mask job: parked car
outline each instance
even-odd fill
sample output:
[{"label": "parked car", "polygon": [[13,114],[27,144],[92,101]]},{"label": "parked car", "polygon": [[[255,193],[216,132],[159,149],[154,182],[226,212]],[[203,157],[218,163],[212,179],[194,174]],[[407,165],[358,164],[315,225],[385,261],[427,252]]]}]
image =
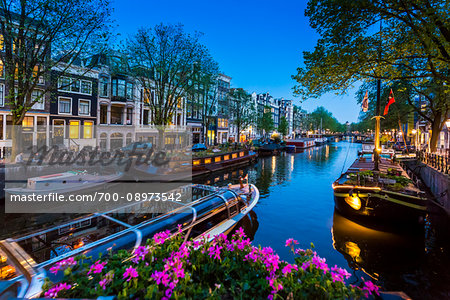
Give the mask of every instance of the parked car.
[{"label": "parked car", "polygon": [[207,150],[207,148],[204,144],[200,143],[196,143],[198,144],[194,144],[192,147],[192,151],[195,152],[203,151]]},{"label": "parked car", "polygon": [[410,142],[406,142],[406,146],[404,142],[396,142],[393,147],[395,151],[406,151],[406,150],[410,151],[414,151],[415,149],[414,145],[411,145]]},{"label": "parked car", "polygon": [[152,143],[144,142],[134,142],[124,147],[120,148],[120,151],[124,153],[129,155],[138,154],[144,154],[148,152],[153,146]]}]

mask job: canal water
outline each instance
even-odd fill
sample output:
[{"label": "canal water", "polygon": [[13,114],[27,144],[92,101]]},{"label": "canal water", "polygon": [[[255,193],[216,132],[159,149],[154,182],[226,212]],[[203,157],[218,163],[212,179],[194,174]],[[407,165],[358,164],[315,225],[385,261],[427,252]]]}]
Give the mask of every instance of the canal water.
[{"label": "canal water", "polygon": [[[249,182],[257,186],[261,194],[259,202],[252,212],[240,224],[255,245],[270,246],[285,260],[293,262],[293,256],[285,245],[286,239],[293,238],[299,241],[299,248],[309,248],[313,244],[319,255],[325,258],[330,266],[338,265],[347,269],[353,275],[348,281],[353,284],[358,284],[362,277],[373,280],[385,290],[394,291],[403,291],[414,299],[450,299],[450,230],[448,219],[438,210],[434,209],[427,218],[426,230],[422,232],[392,232],[382,231],[356,223],[338,214],[334,209],[332,183],[356,159],[360,144],[343,141],[308,149],[300,153],[284,153],[274,156],[260,157],[255,164],[195,179],[195,183],[200,183],[223,186],[229,183],[236,183],[239,176],[249,175]],[[8,215],[0,214],[0,239],[55,225],[64,220],[71,220],[75,215],[57,215],[53,214],[39,215],[26,214],[20,215]]]},{"label": "canal water", "polygon": [[394,291],[403,291],[414,299],[450,299],[450,254],[448,242],[449,226],[439,213],[429,215],[425,232],[386,232],[363,226],[341,216],[334,209],[332,183],[356,158],[361,144],[346,142],[338,142],[322,146],[308,149],[301,153],[283,153],[277,156],[261,157],[254,165],[196,180],[200,183],[214,184],[220,186],[235,181],[241,175],[249,174],[249,182],[257,186],[261,194],[261,199],[250,216],[241,225],[253,240],[253,244],[272,247],[284,260],[293,261],[292,253],[285,246],[285,240],[291,238],[298,239],[300,248],[308,248],[312,242],[319,256],[325,257],[330,266],[336,265],[347,268],[353,275],[349,281],[357,285],[361,277],[373,280],[385,290]]}]

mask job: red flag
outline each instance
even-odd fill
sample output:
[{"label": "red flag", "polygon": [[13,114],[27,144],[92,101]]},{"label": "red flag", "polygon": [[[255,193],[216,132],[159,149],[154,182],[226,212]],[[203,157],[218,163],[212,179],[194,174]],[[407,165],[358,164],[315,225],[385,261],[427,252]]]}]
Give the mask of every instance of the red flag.
[{"label": "red flag", "polygon": [[388,113],[389,106],[395,102],[395,101],[392,89],[390,91],[389,100],[386,106],[385,105],[384,114],[382,115],[387,115]]},{"label": "red flag", "polygon": [[362,110],[363,112],[367,112],[368,110],[368,91],[366,91],[366,93],[363,99],[362,106]]}]

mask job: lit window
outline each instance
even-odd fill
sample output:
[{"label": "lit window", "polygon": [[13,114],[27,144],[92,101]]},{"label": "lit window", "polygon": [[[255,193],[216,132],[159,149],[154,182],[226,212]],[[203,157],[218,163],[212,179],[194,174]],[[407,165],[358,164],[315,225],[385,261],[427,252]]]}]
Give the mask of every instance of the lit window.
[{"label": "lit window", "polygon": [[79,103],[79,115],[90,115],[90,101],[88,100],[80,100]]},{"label": "lit window", "polygon": [[89,81],[82,80],[81,83],[81,93],[86,94],[87,94],[91,95],[92,93],[92,83],[93,82]]},{"label": "lit window", "polygon": [[93,138],[93,122],[91,121],[85,121],[84,124],[84,130],[83,135],[85,139],[89,139]]},{"label": "lit window", "polygon": [[70,121],[69,124],[69,137],[72,139],[78,139],[79,137],[79,129],[80,121]]},{"label": "lit window", "polygon": [[70,114],[71,112],[71,99],[69,98],[60,98],[59,101],[59,113],[66,114]]},{"label": "lit window", "polygon": [[34,125],[34,117],[24,117],[23,121],[22,122],[22,127],[33,127]]}]

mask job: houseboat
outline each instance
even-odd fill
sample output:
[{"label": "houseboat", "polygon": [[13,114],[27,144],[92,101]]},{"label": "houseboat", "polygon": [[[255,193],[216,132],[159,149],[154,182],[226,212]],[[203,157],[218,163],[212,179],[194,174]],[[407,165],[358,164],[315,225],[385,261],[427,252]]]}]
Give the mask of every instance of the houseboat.
[{"label": "houseboat", "polygon": [[316,145],[315,140],[314,138],[299,138],[301,139],[296,139],[286,140],[286,145],[292,145],[296,147],[296,150],[300,150],[312,147]]},{"label": "houseboat", "polygon": [[143,202],[135,203],[106,212],[94,214],[24,236],[0,241],[0,254],[2,271],[0,281],[0,299],[13,298],[31,298],[40,296],[45,277],[49,277],[52,282],[57,282],[62,278],[50,272],[51,268],[64,259],[81,255],[85,255],[94,259],[101,253],[105,254],[123,249],[130,250],[144,244],[158,232],[169,230],[173,235],[178,234],[178,224],[182,225],[182,231],[187,239],[205,236],[210,239],[221,233],[227,233],[254,208],[259,199],[259,191],[253,184],[240,184],[220,188],[201,185],[189,185],[177,190],[186,201],[182,202],[171,201],[165,202],[169,209],[166,213],[154,213],[154,202]]},{"label": "houseboat", "polygon": [[427,206],[428,196],[415,186],[401,166],[389,159],[384,158],[380,158],[378,166],[379,171],[374,171],[374,159],[361,155],[350,167],[347,171],[340,176],[332,185],[334,192],[335,207],[340,213],[349,218],[365,222],[373,222],[374,225],[382,225],[411,228],[415,227],[419,228],[423,226],[427,210]]},{"label": "houseboat", "polygon": [[219,154],[202,157],[192,157],[192,177],[203,175],[216,171],[221,170],[228,168],[246,164],[256,161],[257,153],[252,150],[241,150]]}]

